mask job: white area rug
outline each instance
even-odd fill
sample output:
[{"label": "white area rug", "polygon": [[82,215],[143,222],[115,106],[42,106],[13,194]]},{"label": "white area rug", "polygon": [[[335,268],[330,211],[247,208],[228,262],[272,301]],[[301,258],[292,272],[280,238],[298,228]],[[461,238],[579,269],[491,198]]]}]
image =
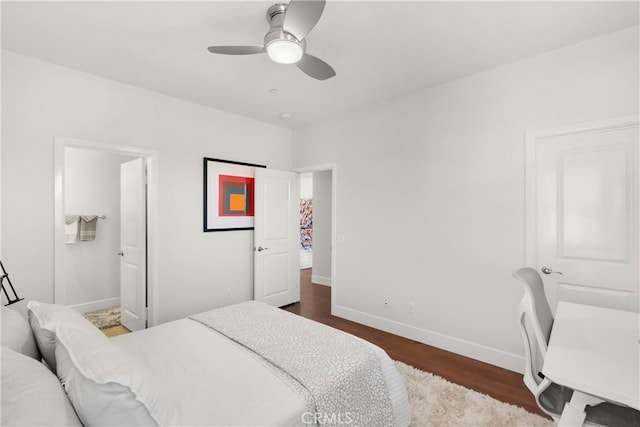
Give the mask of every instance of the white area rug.
[{"label": "white area rug", "polygon": [[405,380],[412,409],[412,427],[423,427],[432,426],[437,427],[458,426],[462,427],[481,426],[493,427],[538,426],[553,427],[554,423],[550,420],[528,412],[522,408],[499,401],[488,396],[447,381],[442,378],[415,368],[401,362],[395,361],[396,367]]}]

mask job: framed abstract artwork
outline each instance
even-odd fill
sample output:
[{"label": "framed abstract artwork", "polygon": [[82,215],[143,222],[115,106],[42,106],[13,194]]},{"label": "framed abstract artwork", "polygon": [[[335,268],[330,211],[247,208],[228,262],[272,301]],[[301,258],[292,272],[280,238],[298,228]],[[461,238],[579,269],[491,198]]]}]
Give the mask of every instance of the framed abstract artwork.
[{"label": "framed abstract artwork", "polygon": [[254,169],[258,167],[266,168],[261,165],[216,159],[204,157],[204,199],[203,232],[218,231],[249,230],[254,228]]}]

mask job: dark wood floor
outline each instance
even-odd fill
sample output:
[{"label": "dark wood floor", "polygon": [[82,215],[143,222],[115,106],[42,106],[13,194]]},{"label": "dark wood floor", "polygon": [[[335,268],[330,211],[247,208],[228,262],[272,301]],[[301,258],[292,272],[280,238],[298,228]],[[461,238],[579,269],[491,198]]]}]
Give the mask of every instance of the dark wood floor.
[{"label": "dark wood floor", "polygon": [[360,337],[381,347],[394,359],[440,376],[450,381],[491,396],[501,401],[520,406],[530,412],[545,416],[538,408],[532,395],[524,385],[522,375],[453,353],[330,315],[331,287],[311,284],[311,269],[303,269],[301,273],[301,302],[285,307],[286,310],[328,325]]}]

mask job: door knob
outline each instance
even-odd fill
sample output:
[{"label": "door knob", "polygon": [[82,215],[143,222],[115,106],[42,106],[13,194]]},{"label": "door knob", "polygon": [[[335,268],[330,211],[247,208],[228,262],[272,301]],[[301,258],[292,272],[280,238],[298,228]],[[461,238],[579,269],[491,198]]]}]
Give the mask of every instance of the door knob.
[{"label": "door knob", "polygon": [[255,249],[259,252],[266,250],[268,250],[268,248],[264,248],[261,246],[259,246]]},{"label": "door knob", "polygon": [[124,256],[124,252],[122,251],[121,251],[117,253],[117,255],[122,256]]},{"label": "door knob", "polygon": [[560,272],[554,272],[552,268],[548,266],[543,266],[541,269],[542,273],[549,275],[550,274],[555,273],[561,275],[564,273]]}]

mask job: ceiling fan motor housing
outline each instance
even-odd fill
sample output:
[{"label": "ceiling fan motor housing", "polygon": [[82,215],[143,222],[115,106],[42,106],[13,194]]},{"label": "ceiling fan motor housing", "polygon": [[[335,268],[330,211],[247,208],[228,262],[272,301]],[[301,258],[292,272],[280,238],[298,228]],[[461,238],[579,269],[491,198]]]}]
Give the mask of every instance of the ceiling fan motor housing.
[{"label": "ceiling fan motor housing", "polygon": [[283,25],[284,17],[287,8],[287,4],[283,3],[278,3],[273,5],[267,10],[266,17],[267,20],[271,26],[277,25],[281,26]]},{"label": "ceiling fan motor housing", "polygon": [[267,11],[266,17],[270,27],[264,38],[265,50],[269,44],[275,41],[286,41],[294,43],[298,45],[302,48],[302,52],[306,52],[306,44],[305,40],[299,40],[291,34],[283,30],[283,26],[285,15],[287,8],[287,4],[280,3],[272,5]]}]

